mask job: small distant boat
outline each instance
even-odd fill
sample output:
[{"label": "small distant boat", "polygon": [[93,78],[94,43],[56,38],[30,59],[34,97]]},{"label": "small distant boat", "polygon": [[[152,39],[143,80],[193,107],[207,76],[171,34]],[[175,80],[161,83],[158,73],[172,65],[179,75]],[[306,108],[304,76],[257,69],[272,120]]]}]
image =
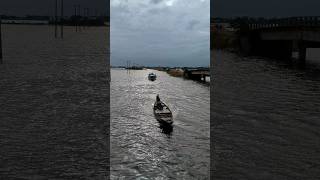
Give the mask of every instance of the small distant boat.
[{"label": "small distant boat", "polygon": [[149,73],[148,78],[148,79],[152,81],[156,80],[157,77],[155,73]]},{"label": "small distant boat", "polygon": [[156,101],[153,108],[155,117],[158,121],[164,125],[169,125],[173,124],[173,118],[172,113],[168,106],[161,101]]}]

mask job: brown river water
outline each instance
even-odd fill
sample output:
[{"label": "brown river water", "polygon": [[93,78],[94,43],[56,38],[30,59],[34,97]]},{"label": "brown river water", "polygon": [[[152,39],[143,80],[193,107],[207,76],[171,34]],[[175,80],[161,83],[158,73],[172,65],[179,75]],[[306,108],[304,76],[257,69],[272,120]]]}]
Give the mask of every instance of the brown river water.
[{"label": "brown river water", "polygon": [[108,70],[107,66],[109,62],[107,58],[108,44],[108,28],[104,27],[88,28],[77,34],[72,27],[66,27],[64,40],[54,38],[53,27],[45,26],[3,25],[4,64],[0,66],[0,179],[26,179],[31,180],[46,179],[107,179],[108,171],[109,150],[108,135],[109,100]]},{"label": "brown river water", "polygon": [[315,51],[310,56],[305,67],[300,67],[294,64],[276,60],[256,57],[241,57],[231,53],[219,51],[212,51],[213,77],[213,90],[211,94],[212,103],[211,110],[211,117],[212,167],[214,179],[319,179],[320,173],[320,64]]},{"label": "brown river water", "polygon": [[[210,86],[193,81],[170,76],[164,72],[149,70],[130,70],[112,69],[111,73],[111,179],[209,179],[210,155],[209,123],[210,115]],[[174,122],[172,131],[167,131],[167,129],[161,129],[153,114],[153,106],[157,93],[172,111]],[[147,76],[151,72],[155,72],[158,76],[156,81],[149,81]]]}]

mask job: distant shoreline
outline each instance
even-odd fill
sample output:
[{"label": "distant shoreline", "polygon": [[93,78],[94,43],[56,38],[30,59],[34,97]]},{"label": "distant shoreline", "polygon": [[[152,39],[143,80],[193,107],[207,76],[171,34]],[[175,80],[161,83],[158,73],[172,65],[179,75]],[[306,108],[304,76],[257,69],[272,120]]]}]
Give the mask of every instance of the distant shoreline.
[{"label": "distant shoreline", "polygon": [[[21,26],[19,25],[23,26],[22,25],[42,26],[56,26],[53,24],[38,24],[34,23],[36,24],[28,23],[23,24],[19,23],[2,23],[2,25],[16,25]],[[107,24],[103,24],[105,25],[77,25],[79,26],[73,25],[62,25],[65,27],[85,27],[83,26],[90,27],[108,27],[111,25]]]},{"label": "distant shoreline", "polygon": [[14,24],[21,25],[19,24],[34,25],[54,25],[75,26],[109,26],[110,22],[110,18],[101,16],[97,17],[88,17],[74,16],[67,18],[65,17],[61,19],[59,18],[56,22],[56,20],[49,17],[34,17],[36,18],[28,17],[8,17],[4,16],[6,17],[0,17],[1,23],[2,24]]},{"label": "distant shoreline", "polygon": [[[111,67],[111,69],[118,70],[138,71],[145,70],[149,69],[150,70],[155,70],[165,72],[169,75],[173,77],[176,77],[186,79],[193,80],[197,82],[202,82],[202,83],[206,84],[210,84],[210,79],[209,77],[209,81],[202,81],[200,78],[200,81],[199,80],[199,79],[197,80],[194,78],[186,76],[185,73],[187,71],[188,73],[188,70],[186,70],[184,69],[189,69],[185,67],[166,68],[164,67],[151,68],[135,69],[126,69],[126,67],[116,66],[118,67]],[[196,69],[198,68],[191,67],[188,68],[190,69]],[[203,69],[205,68],[206,70],[206,67],[198,67],[200,70],[201,68]],[[208,67],[209,71],[211,70]]]}]

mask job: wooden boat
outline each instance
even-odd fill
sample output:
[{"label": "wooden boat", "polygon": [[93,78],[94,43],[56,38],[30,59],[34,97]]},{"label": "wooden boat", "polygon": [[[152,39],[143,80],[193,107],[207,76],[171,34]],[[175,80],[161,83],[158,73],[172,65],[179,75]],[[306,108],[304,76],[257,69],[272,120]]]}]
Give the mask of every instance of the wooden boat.
[{"label": "wooden boat", "polygon": [[152,81],[156,80],[156,76],[157,78],[156,74],[152,73],[149,73],[148,78],[148,79]]},{"label": "wooden boat", "polygon": [[158,121],[164,125],[169,125],[173,124],[173,118],[172,113],[168,106],[161,101],[160,101],[162,108],[162,109],[157,106],[157,102],[154,103],[154,109],[153,107],[155,117]]}]

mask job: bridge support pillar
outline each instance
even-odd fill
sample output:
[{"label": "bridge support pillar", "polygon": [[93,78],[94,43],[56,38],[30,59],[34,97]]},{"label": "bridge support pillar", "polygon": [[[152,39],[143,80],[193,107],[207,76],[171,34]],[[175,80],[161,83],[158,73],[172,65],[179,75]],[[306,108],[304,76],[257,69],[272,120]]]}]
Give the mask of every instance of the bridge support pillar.
[{"label": "bridge support pillar", "polygon": [[277,58],[287,60],[292,58],[292,42],[290,41],[264,41],[263,44],[265,44],[261,47],[263,47],[262,54],[265,54],[265,56],[268,56],[272,58]]},{"label": "bridge support pillar", "polygon": [[306,53],[307,49],[305,44],[302,42],[299,43],[298,51],[299,55],[298,58],[299,62],[304,64],[306,60]]},{"label": "bridge support pillar", "polygon": [[293,45],[292,41],[288,41],[284,40],[285,41],[279,40],[268,40],[262,41],[264,40],[261,40],[253,42],[252,47],[253,47],[251,53],[253,55],[263,56],[273,58],[285,60],[288,60],[292,58]]}]

